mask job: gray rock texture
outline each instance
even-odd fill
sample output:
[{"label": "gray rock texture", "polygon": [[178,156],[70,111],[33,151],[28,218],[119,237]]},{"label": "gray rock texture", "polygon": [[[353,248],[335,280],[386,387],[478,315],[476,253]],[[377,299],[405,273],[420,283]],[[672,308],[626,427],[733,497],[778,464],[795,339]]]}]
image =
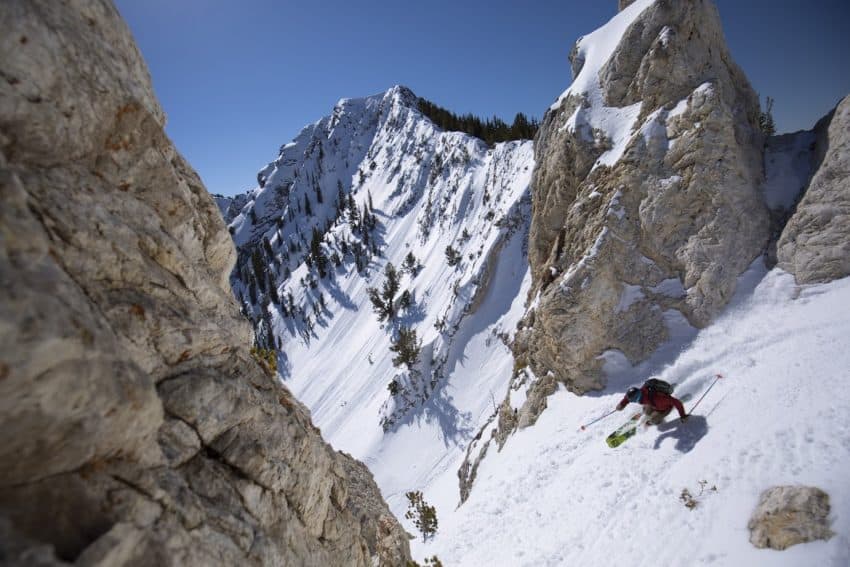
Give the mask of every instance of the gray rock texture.
[{"label": "gray rock texture", "polygon": [[777,256],[780,267],[795,275],[796,281],[801,284],[827,282],[850,275],[850,96],[843,99],[832,113],[815,126],[816,142],[815,154],[818,165],[806,190],[794,213],[784,228],[777,246]]},{"label": "gray rock texture", "polygon": [[[604,388],[603,353],[619,350],[632,364],[643,360],[668,338],[667,318],[684,317],[696,328],[708,324],[733,295],[737,277],[763,251],[770,234],[769,216],[761,195],[763,137],[758,127],[759,103],[745,76],[730,57],[713,2],[657,0],[637,16],[598,75],[599,95],[572,92],[546,113],[536,140],[533,213],[529,250],[533,281],[530,310],[516,337],[514,353],[542,379],[531,390],[518,418],[520,427],[534,423],[556,381],[579,393]],[[617,144],[592,117],[617,112],[635,116],[620,158],[611,164],[596,161]],[[576,76],[583,69],[584,56],[578,44],[571,55]]]},{"label": "gray rock texture", "polygon": [[817,487],[794,486],[778,486],[767,490],[761,496],[759,502],[748,524],[750,532],[750,541],[755,547],[783,550],[793,545],[821,539],[826,540],[833,535],[828,518],[830,511],[829,496]]},{"label": "gray rock texture", "polygon": [[154,96],[146,67],[118,11],[107,1],[10,0],[0,4],[0,142],[0,427],[8,437],[0,448],[0,555],[7,564],[48,565],[72,562],[83,565],[397,565],[409,556],[407,537],[382,500],[372,477],[349,457],[331,450],[311,422],[308,412],[249,351],[253,332],[239,313],[227,282],[236,254],[219,212],[196,174],[175,149],[163,131],[165,117]]}]

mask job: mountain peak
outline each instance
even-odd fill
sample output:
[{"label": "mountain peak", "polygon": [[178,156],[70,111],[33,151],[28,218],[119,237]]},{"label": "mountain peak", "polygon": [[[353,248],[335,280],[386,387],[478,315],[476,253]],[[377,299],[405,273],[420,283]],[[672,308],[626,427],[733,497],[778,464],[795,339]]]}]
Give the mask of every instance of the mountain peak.
[{"label": "mountain peak", "polygon": [[412,108],[416,108],[417,102],[419,98],[410,88],[402,85],[395,85],[386,91],[385,98],[388,98],[399,104]]}]

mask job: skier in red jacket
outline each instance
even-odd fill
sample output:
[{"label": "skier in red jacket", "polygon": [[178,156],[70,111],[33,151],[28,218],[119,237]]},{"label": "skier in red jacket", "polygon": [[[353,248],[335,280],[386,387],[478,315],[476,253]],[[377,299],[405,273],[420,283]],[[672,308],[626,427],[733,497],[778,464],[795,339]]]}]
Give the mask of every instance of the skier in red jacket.
[{"label": "skier in red jacket", "polygon": [[630,402],[639,403],[643,405],[643,411],[647,418],[646,425],[658,425],[672,410],[675,407],[679,414],[681,422],[684,422],[687,418],[683,405],[680,400],[667,393],[654,389],[649,389],[645,383],[641,388],[633,387],[629,388],[624,397],[615,408],[619,411],[623,410]]}]

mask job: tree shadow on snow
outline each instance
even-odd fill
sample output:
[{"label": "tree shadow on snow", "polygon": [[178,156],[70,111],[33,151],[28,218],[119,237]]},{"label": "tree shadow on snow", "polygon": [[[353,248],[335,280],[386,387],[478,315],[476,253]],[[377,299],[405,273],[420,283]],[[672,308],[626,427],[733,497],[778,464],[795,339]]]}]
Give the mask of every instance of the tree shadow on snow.
[{"label": "tree shadow on snow", "polygon": [[423,405],[411,410],[389,430],[396,431],[405,426],[409,426],[415,422],[419,423],[423,422],[436,424],[439,428],[441,440],[446,448],[464,443],[473,435],[472,413],[459,411],[453,404],[453,399],[446,391],[443,384],[439,384],[431,394],[429,398]]},{"label": "tree shadow on snow", "polygon": [[291,377],[292,370],[291,365],[289,358],[286,353],[280,350],[277,350],[277,363],[278,373],[283,381]]},{"label": "tree shadow on snow", "polygon": [[357,307],[351,299],[340,287],[335,278],[328,278],[324,283],[323,287],[329,294],[334,301],[344,309],[351,311],[355,311]]},{"label": "tree shadow on snow", "polygon": [[699,415],[691,415],[685,423],[680,423],[678,419],[660,424],[656,428],[663,433],[655,440],[653,449],[659,449],[666,439],[671,438],[675,439],[675,449],[680,452],[687,453],[691,451],[695,446],[708,432],[708,427],[706,417]]},{"label": "tree shadow on snow", "polygon": [[460,412],[453,404],[453,399],[446,392],[445,388],[441,388],[433,394],[424,408],[424,412],[427,421],[436,420],[439,425],[444,446],[456,445],[470,438],[472,434],[471,416],[470,412]]},{"label": "tree shadow on snow", "polygon": [[427,314],[422,304],[414,300],[412,305],[396,318],[401,325],[409,327],[424,320]]}]

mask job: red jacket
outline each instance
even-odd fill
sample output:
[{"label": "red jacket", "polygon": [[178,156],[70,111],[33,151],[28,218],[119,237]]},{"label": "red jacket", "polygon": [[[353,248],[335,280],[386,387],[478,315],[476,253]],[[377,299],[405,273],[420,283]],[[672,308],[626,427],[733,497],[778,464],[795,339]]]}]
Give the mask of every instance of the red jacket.
[{"label": "red jacket", "polygon": [[[641,387],[641,399],[640,403],[643,405],[648,405],[654,410],[662,412],[668,411],[674,406],[678,412],[680,417],[685,417],[686,413],[680,400],[670,395],[656,390],[652,391],[645,387]],[[618,405],[616,409],[621,410],[627,406],[629,402],[628,397],[625,395]]]}]

